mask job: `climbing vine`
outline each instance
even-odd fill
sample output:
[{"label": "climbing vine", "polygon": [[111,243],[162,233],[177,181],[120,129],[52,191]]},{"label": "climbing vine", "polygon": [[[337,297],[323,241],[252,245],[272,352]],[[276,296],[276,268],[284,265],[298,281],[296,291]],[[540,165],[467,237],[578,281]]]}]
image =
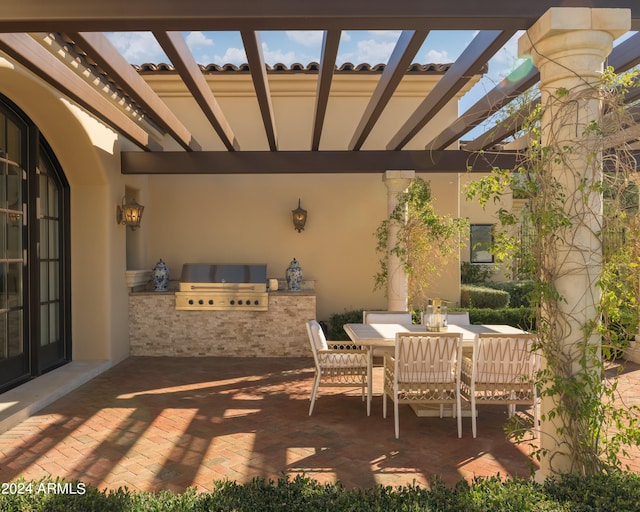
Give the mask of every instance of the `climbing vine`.
[{"label": "climbing vine", "polygon": [[[379,269],[375,277],[374,289],[381,289],[386,285],[388,276],[387,255],[389,251],[399,258],[409,279],[409,306],[419,311],[424,310],[427,303],[428,288],[432,283],[433,276],[437,276],[442,265],[453,255],[457,255],[464,236],[468,231],[468,221],[437,213],[432,202],[430,183],[417,176],[411,182],[406,192],[399,193],[397,205],[389,217],[381,222],[376,231],[376,250],[380,256]],[[392,225],[398,227],[398,235],[394,245],[389,248],[389,230]]]},{"label": "climbing vine", "polygon": [[[504,262],[518,253],[520,269],[532,276],[536,284],[532,302],[536,305],[538,346],[544,365],[537,378],[537,385],[544,404],[540,442],[532,441],[533,455],[546,463],[554,474],[569,471],[590,474],[621,467],[620,455],[625,453],[625,447],[640,443],[639,409],[626,406],[616,392],[616,376],[604,356],[615,357],[638,331],[638,298],[640,278],[640,226],[635,179],[637,164],[625,135],[638,128],[631,109],[624,105],[624,95],[631,87],[640,86],[637,73],[631,72],[618,76],[609,68],[596,86],[583,84],[575,90],[559,89],[543,102],[534,102],[520,134],[530,138],[527,148],[517,152],[517,165],[512,169],[494,169],[489,176],[474,182],[466,189],[467,196],[486,204],[490,201],[500,202],[509,194],[526,199],[526,207],[517,213],[507,208],[499,208],[498,216],[501,227],[493,251]],[[524,223],[530,227],[531,235],[526,253],[522,254],[516,228]],[[600,120],[580,123],[583,111],[596,105],[601,109]],[[569,141],[563,131],[564,127],[578,124],[580,130]],[[520,440],[530,439],[519,426],[511,432]],[[577,298],[576,282],[585,285]]]}]

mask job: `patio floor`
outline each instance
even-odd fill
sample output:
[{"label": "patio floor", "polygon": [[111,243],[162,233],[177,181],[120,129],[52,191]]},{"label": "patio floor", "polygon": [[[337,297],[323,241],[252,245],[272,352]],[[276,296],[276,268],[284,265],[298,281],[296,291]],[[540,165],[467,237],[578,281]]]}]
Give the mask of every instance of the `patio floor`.
[{"label": "patio floor", "polygon": [[[458,440],[454,418],[418,418],[407,405],[400,408],[400,440],[395,440],[392,413],[386,420],[382,418],[382,397],[374,396],[371,417],[367,417],[359,391],[321,388],[312,418],[308,416],[309,396],[313,374],[313,360],[304,358],[157,358],[131,357],[63,397],[0,436],[0,483],[20,478],[35,479],[48,475],[74,479],[102,488],[142,490],[169,489],[180,493],[188,487],[211,491],[214,479],[225,479],[246,482],[255,477],[274,478],[303,473],[322,482],[339,480],[347,487],[370,487],[376,484],[397,486],[415,483],[427,486],[431,475],[440,475],[450,486],[463,478],[492,475],[528,477],[532,473],[526,446],[518,446],[506,440],[502,430],[507,408],[486,406],[479,410],[477,439],[472,439],[470,418],[463,418],[463,438]],[[640,366],[629,363],[621,381],[622,395],[638,404]],[[634,471],[640,471],[640,452],[635,451],[628,459]],[[381,373],[377,367],[373,391],[381,389]]]}]

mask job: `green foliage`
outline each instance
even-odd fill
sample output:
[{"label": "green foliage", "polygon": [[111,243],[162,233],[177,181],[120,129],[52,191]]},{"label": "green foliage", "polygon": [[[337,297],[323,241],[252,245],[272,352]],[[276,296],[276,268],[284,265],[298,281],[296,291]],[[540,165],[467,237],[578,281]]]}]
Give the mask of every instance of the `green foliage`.
[{"label": "green foliage", "polygon": [[473,264],[469,262],[461,262],[461,284],[483,284],[487,282],[492,275],[494,270],[492,265],[478,264]]},{"label": "green foliage", "polygon": [[468,308],[471,324],[477,324],[511,325],[527,331],[534,332],[536,328],[535,308],[528,308],[520,307],[518,308],[504,308],[500,309],[472,308]]},{"label": "green foliage", "polygon": [[[406,192],[398,194],[398,205],[387,219],[383,220],[375,232],[377,241],[376,250],[380,256],[379,263],[379,270],[374,277],[374,289],[383,289],[386,285],[388,276],[387,259],[389,252],[399,258],[409,279],[409,304],[417,309],[424,309],[427,304],[427,291],[432,277],[438,274],[442,265],[452,255],[457,256],[462,240],[467,238],[459,235],[468,233],[468,220],[437,214],[432,202],[430,184],[417,176],[411,182]],[[389,248],[389,231],[391,227],[398,227],[398,236],[394,246]]]},{"label": "green foliage", "polygon": [[[113,491],[100,491],[90,486],[80,495],[46,493],[0,494],[0,510],[7,512],[45,511],[50,512],[98,511],[103,512],[291,512],[340,511],[363,512],[535,512],[637,512],[640,508],[640,478],[637,474],[616,472],[591,476],[565,475],[555,480],[548,480],[542,485],[528,480],[514,479],[501,480],[499,476],[488,478],[475,478],[471,484],[463,480],[450,488],[438,477],[432,478],[428,489],[417,485],[394,487],[377,485],[367,489],[348,489],[339,483],[322,484],[305,476],[281,477],[276,481],[257,478],[245,484],[228,481],[216,481],[212,492],[198,493],[192,488],[181,494],[169,492],[133,492],[123,487]],[[45,479],[37,483],[52,482]]]},{"label": "green foliage", "polygon": [[466,308],[472,307],[477,308],[491,308],[495,309],[508,307],[510,297],[508,292],[483,286],[469,285],[461,285],[461,297],[460,301],[461,307]]},{"label": "green foliage", "polygon": [[609,512],[623,510],[640,510],[640,474],[615,471],[609,474],[601,473],[588,476],[577,474],[567,474],[556,480],[548,479],[544,485],[544,491],[548,498],[571,506],[570,510],[601,512]]},{"label": "green foliage", "polygon": [[[636,160],[621,133],[638,124],[622,101],[629,88],[640,86],[637,69],[619,76],[609,67],[596,85],[586,81],[572,89],[546,90],[523,124],[522,131],[527,134],[529,146],[518,154],[518,165],[512,169],[496,169],[467,188],[467,195],[484,205],[493,203],[499,206],[498,215],[501,226],[492,251],[498,261],[518,260],[517,275],[530,275],[535,284],[528,296],[536,308],[538,348],[546,364],[538,377],[538,389],[545,398],[542,420],[546,426],[547,448],[533,448],[535,457],[542,459],[552,472],[574,471],[589,475],[620,467],[619,456],[629,444],[640,444],[638,408],[617,405],[616,378],[607,379],[601,355],[617,357],[638,328],[638,291],[640,287],[640,223],[637,212],[637,186],[631,185],[636,172]],[[505,209],[503,200],[511,196],[524,199],[527,205],[518,212]],[[519,226],[526,226],[531,239],[526,252],[522,253],[518,232]],[[604,114],[601,119],[594,118],[589,105],[596,105]],[[583,126],[575,123],[591,117]],[[582,285],[576,276],[585,276]]]},{"label": "green foliage", "polygon": [[340,313],[335,313],[330,316],[329,320],[327,338],[332,341],[346,341],[350,339],[344,330],[343,326],[348,323],[362,323],[363,319],[363,309],[351,310]]},{"label": "green foliage", "polygon": [[535,287],[534,282],[530,280],[524,280],[520,281],[486,282],[484,286],[508,292],[510,297],[509,306],[513,308],[524,307],[531,307],[531,299],[533,295]]}]

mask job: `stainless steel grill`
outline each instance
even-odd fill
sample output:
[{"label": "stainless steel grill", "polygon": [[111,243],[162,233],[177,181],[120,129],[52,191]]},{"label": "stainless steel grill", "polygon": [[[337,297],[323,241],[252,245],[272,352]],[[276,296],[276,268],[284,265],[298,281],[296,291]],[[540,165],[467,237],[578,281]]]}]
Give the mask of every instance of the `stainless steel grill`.
[{"label": "stainless steel grill", "polygon": [[266,287],[266,265],[210,264],[183,264],[179,290],[176,294],[176,310],[203,310],[268,311],[268,295]]}]

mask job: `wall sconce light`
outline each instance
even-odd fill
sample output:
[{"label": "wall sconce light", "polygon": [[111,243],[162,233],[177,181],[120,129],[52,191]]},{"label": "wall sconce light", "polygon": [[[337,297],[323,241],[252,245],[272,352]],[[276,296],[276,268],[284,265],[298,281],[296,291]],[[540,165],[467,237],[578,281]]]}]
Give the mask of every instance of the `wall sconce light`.
[{"label": "wall sconce light", "polygon": [[307,211],[301,208],[300,203],[300,198],[299,201],[298,206],[296,210],[292,210],[294,227],[299,233],[303,230],[306,223],[307,217]]},{"label": "wall sconce light", "polygon": [[122,204],[117,206],[116,215],[118,224],[122,224],[128,226],[133,230],[139,227],[144,208],[145,207],[139,204],[133,199],[126,203],[126,197],[123,197]]}]

